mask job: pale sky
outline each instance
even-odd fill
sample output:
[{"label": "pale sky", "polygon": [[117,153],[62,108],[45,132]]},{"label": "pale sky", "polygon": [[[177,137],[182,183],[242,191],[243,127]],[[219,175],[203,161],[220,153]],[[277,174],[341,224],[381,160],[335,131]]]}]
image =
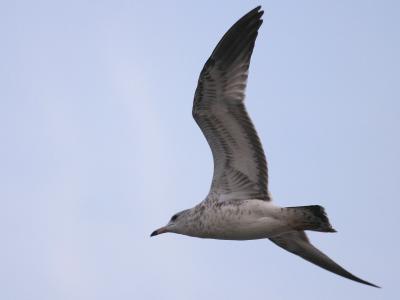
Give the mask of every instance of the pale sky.
[{"label": "pale sky", "polygon": [[[143,299],[311,299],[398,299],[399,257],[400,131],[400,3],[396,1],[198,1],[194,3],[186,1],[14,1],[0,2],[0,83],[0,203],[0,299],[34,300]],[[149,233],[167,222],[175,212],[191,207],[203,200],[209,189],[213,169],[211,153],[205,140],[191,116],[191,107],[198,76],[204,63],[223,34],[239,18],[260,3],[265,13],[251,63],[246,103],[264,146],[269,164],[270,188],[274,201],[283,206],[320,204],[325,207],[337,234],[310,233],[313,243],[352,273],[383,287],[377,290],[334,275],[282,250],[266,240],[240,242],[196,239],[170,233],[150,239]]]}]

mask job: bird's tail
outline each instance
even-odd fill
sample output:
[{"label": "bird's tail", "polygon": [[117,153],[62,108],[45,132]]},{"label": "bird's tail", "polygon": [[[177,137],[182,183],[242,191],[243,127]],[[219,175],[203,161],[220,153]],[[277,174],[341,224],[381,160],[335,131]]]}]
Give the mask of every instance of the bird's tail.
[{"label": "bird's tail", "polygon": [[337,232],[332,227],[327,216],[323,207],[318,205],[312,205],[310,206],[287,207],[286,211],[289,222],[289,224],[293,229],[301,231],[302,230],[308,230],[324,232]]}]

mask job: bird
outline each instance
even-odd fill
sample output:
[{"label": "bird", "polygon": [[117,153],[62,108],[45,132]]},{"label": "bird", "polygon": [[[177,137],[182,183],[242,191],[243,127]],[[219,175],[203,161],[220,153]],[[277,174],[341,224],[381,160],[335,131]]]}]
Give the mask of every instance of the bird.
[{"label": "bird", "polygon": [[379,287],[352,274],[335,262],[312,244],[304,231],[334,232],[324,208],[319,205],[288,207],[281,207],[275,204],[268,189],[268,171],[266,157],[258,135],[246,109],[244,102],[250,62],[258,32],[263,22],[261,6],[257,6],[242,17],[226,32],[215,48],[201,71],[194,97],[192,115],[205,137],[211,149],[214,165],[213,176],[209,193],[203,201],[193,207],[174,214],[167,224],[151,233],[154,236],[168,232],[201,238],[228,240],[241,240],[268,239],[278,246],[318,266],[336,274],[357,282],[374,287]]}]

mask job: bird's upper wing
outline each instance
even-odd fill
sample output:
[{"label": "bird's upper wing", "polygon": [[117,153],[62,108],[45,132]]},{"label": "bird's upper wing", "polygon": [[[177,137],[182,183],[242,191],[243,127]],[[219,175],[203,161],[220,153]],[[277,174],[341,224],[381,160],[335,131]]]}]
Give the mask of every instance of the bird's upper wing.
[{"label": "bird's upper wing", "polygon": [[299,256],[308,261],[329,271],[354,281],[375,287],[379,287],[371,283],[361,279],[355,276],[336,263],[326,255],[311,244],[305,232],[303,230],[298,232],[292,232],[286,233],[269,239],[274,243],[284,249],[294,254]]},{"label": "bird's upper wing", "polygon": [[214,171],[210,193],[215,193],[219,195],[219,199],[226,200],[237,200],[254,198],[258,199],[269,200],[267,185],[267,165],[263,149],[258,136],[244,105],[245,91],[250,60],[259,28],[262,23],[261,17],[263,13],[258,6],[235,23],[223,37],[214,50],[201,72],[195,94],[193,106],[193,116],[206,138],[211,148],[214,161]]}]

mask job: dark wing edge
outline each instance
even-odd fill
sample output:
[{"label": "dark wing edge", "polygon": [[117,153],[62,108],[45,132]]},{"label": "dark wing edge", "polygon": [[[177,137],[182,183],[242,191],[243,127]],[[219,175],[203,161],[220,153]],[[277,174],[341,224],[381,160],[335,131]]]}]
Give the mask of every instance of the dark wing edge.
[{"label": "dark wing edge", "polygon": [[215,192],[219,194],[221,199],[233,199],[237,200],[254,198],[269,201],[267,166],[264,152],[258,136],[244,105],[245,91],[250,61],[258,31],[262,23],[262,13],[260,5],[245,15],[230,28],[218,44],[207,61],[200,75],[193,105],[193,116],[206,138],[211,148],[214,160],[214,173],[210,193]]},{"label": "dark wing edge", "polygon": [[346,270],[335,262],[321,251],[311,244],[305,232],[303,230],[298,232],[292,232],[286,233],[269,239],[274,243],[280,247],[324,269],[334,273],[338,275],[363,284],[378,288],[380,287],[357,277]]}]

